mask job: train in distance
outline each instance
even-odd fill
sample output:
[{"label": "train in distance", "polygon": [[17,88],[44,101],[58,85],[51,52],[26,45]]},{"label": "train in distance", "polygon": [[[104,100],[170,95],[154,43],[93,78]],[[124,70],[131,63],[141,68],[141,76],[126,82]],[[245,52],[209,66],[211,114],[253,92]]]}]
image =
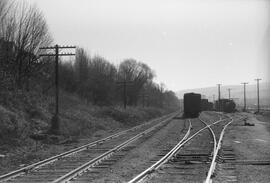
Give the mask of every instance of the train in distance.
[{"label": "train in distance", "polygon": [[236,105],[234,101],[229,99],[222,99],[215,101],[215,103],[210,102],[206,99],[202,99],[201,94],[195,93],[185,93],[184,96],[184,112],[183,117],[186,118],[197,118],[199,115],[201,111],[219,111],[229,113],[235,112],[237,110],[235,109]]}]

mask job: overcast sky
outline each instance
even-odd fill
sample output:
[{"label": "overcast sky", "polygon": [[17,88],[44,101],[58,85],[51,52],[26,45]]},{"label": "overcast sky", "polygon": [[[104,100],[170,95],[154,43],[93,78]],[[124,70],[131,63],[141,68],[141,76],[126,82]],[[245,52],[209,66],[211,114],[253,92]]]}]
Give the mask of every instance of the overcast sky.
[{"label": "overcast sky", "polygon": [[27,0],[39,7],[43,12],[46,18],[51,32],[56,43],[66,45],[78,45],[88,50],[91,55],[98,54],[117,64],[125,58],[132,58],[146,63],[157,73],[156,81],[165,83],[167,88],[175,91],[183,89],[212,86],[218,83],[227,84],[238,84],[244,81],[253,83],[255,78],[260,77],[265,81],[269,81],[269,70],[270,14],[270,0],[265,0]]}]

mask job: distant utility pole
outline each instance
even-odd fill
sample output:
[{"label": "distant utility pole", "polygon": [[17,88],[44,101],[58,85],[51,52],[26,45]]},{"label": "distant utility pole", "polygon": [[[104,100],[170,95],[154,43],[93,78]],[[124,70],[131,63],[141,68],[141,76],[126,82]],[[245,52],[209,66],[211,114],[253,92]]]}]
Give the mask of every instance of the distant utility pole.
[{"label": "distant utility pole", "polygon": [[59,53],[59,49],[74,49],[77,47],[73,46],[60,46],[56,44],[55,46],[51,47],[41,47],[40,50],[54,50],[54,53],[50,53],[42,54],[38,55],[41,57],[47,56],[51,56],[55,57],[55,114],[51,121],[51,128],[50,132],[54,134],[58,134],[60,133],[59,114],[59,83],[58,85],[59,79],[59,66],[58,68],[59,62],[59,56],[73,56],[76,54],[72,53]]},{"label": "distant utility pole", "polygon": [[213,93],[213,104],[215,101],[215,95]]},{"label": "distant utility pole", "polygon": [[124,80],[124,81],[117,82],[117,84],[120,84],[118,85],[123,86],[123,99],[124,109],[126,109],[127,103],[127,85],[131,85],[133,82],[132,81],[128,81]]},{"label": "distant utility pole", "polygon": [[221,100],[220,88],[221,84],[217,84],[218,88],[218,111],[220,111],[220,98]]},{"label": "distant utility pole", "polygon": [[229,88],[227,89],[228,91],[229,97],[229,101],[231,97],[230,98],[231,94],[230,96],[231,93],[231,90],[233,89]]},{"label": "distant utility pole", "polygon": [[259,81],[263,79],[256,78],[258,79],[254,79],[257,81],[257,111],[259,114],[260,109],[259,96]]},{"label": "distant utility pole", "polygon": [[[143,108],[144,108],[146,103],[147,103],[148,105],[148,99],[149,95],[144,92],[146,91],[143,90],[141,95],[138,96],[142,97]],[[147,101],[147,102],[146,102],[146,101]]]},{"label": "distant utility pole", "polygon": [[246,111],[246,84],[249,84],[246,82],[242,82],[244,83],[240,83],[244,85],[244,107],[243,111]]}]

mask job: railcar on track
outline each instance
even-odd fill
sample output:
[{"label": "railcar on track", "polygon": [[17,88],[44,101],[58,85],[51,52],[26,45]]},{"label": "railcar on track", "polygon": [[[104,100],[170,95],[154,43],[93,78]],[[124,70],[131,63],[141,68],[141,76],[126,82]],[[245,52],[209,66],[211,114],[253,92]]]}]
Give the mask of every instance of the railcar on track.
[{"label": "railcar on track", "polygon": [[201,111],[201,94],[193,93],[185,93],[184,96],[184,117],[187,118],[194,118],[198,117]]},{"label": "railcar on track", "polygon": [[220,99],[220,101],[216,101],[215,106],[216,110],[219,111],[225,112],[227,113],[231,113],[236,111],[236,105],[234,101],[229,99]]},{"label": "railcar on track", "polygon": [[213,103],[208,101],[208,99],[201,99],[201,111],[212,111],[213,109]]}]

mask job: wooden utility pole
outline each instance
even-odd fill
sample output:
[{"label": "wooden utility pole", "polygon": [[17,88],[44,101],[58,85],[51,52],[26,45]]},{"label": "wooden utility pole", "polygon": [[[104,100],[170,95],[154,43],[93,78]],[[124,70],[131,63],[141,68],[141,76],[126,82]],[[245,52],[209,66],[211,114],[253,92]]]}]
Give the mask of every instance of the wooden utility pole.
[{"label": "wooden utility pole", "polygon": [[117,82],[117,84],[123,87],[123,101],[124,109],[126,109],[127,103],[127,85],[131,85],[133,82],[132,81],[128,81],[124,80],[124,81]]},{"label": "wooden utility pole", "polygon": [[244,85],[244,107],[243,111],[246,111],[246,84],[249,84],[246,82],[242,82],[244,83],[240,83]]},{"label": "wooden utility pole", "polygon": [[229,88],[227,89],[228,91],[229,96],[228,94],[228,96],[230,101],[231,96],[230,98],[231,90],[233,89]]},{"label": "wooden utility pole", "polygon": [[260,111],[260,107],[259,94],[259,81],[263,79],[256,78],[258,79],[254,79],[257,81],[257,113],[261,112]]},{"label": "wooden utility pole", "polygon": [[[144,92],[146,91],[143,90],[141,95],[138,96],[142,97],[143,108],[144,108],[146,103],[148,104],[148,99],[149,95]],[[147,99],[147,103],[146,101]]]},{"label": "wooden utility pole", "polygon": [[220,92],[220,88],[221,84],[217,84],[218,88],[218,110],[219,112],[221,107],[219,106],[221,106],[220,103],[221,96]]},{"label": "wooden utility pole", "polygon": [[41,57],[47,56],[51,56],[55,57],[55,113],[51,121],[51,126],[50,133],[57,134],[61,133],[60,132],[59,115],[59,76],[59,66],[58,68],[59,62],[59,56],[73,56],[76,54],[72,53],[59,53],[59,49],[74,49],[77,47],[73,46],[60,46],[56,44],[55,46],[51,47],[41,47],[40,50],[54,50],[54,53],[50,53],[42,54],[38,55]]}]

